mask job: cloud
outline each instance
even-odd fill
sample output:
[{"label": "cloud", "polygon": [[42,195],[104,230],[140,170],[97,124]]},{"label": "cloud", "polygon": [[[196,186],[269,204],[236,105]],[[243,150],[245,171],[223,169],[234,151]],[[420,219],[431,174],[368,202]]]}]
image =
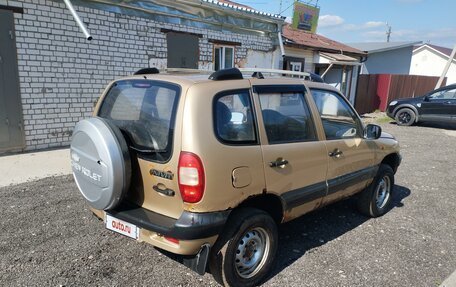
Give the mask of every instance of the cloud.
[{"label": "cloud", "polygon": [[345,21],[342,17],[335,15],[322,15],[319,17],[319,21],[318,25],[323,28],[326,27],[332,27],[340,25],[344,23]]},{"label": "cloud", "polygon": [[371,28],[375,28],[385,26],[386,24],[385,22],[377,21],[369,21],[365,23],[364,24],[363,26],[368,29]]}]

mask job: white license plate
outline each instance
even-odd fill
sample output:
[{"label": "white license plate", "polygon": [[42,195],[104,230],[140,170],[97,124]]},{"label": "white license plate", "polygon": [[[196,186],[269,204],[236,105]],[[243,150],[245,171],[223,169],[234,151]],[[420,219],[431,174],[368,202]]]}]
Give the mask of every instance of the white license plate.
[{"label": "white license plate", "polygon": [[116,218],[106,214],[106,222],[105,220],[106,228],[108,229],[116,232],[131,238],[138,239],[139,235],[139,228],[135,225]]}]

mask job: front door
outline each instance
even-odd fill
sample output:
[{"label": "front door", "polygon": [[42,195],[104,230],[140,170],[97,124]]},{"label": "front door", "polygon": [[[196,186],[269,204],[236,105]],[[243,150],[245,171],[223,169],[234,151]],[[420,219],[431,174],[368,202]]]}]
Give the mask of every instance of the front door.
[{"label": "front door", "polygon": [[15,149],[24,147],[24,135],[22,127],[22,112],[21,101],[19,91],[19,86],[15,37],[14,26],[14,19],[13,12],[4,10],[0,10],[0,151]]},{"label": "front door", "polygon": [[428,96],[426,100],[421,103],[420,120],[427,121],[449,121],[452,117],[456,117],[456,89],[449,89],[436,92]]},{"label": "front door", "polygon": [[327,148],[327,156],[329,160],[327,177],[328,181],[328,193],[323,202],[324,206],[342,197],[347,197],[361,190],[369,183],[376,173],[378,167],[373,166],[375,154],[375,144],[370,140],[364,139],[362,125],[358,117],[352,108],[343,96],[334,91],[319,89],[310,89],[320,115],[326,139],[325,143]]},{"label": "front door", "polygon": [[[319,141],[314,123],[308,104],[309,100],[304,85],[267,85],[253,85],[257,115],[263,125],[259,126],[262,145],[263,158],[267,192],[281,196],[285,204],[285,221],[289,220],[317,208],[326,193],[326,188],[327,157],[324,142]],[[258,82],[252,78],[253,83]]]}]

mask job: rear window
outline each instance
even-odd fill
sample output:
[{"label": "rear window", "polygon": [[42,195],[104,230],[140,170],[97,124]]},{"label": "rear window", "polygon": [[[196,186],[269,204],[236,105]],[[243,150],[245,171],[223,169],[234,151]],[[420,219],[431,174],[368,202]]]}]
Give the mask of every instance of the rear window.
[{"label": "rear window", "polygon": [[147,80],[124,80],[114,83],[105,97],[98,114],[101,117],[107,119],[120,128],[132,148],[143,153],[149,153],[162,160],[166,160],[171,154],[174,125],[177,103],[180,92],[180,88],[175,85],[167,83]]}]

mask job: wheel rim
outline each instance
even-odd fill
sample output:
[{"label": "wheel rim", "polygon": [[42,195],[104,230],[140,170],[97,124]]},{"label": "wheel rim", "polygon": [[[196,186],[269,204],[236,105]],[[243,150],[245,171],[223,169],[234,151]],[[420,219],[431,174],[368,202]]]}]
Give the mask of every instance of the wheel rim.
[{"label": "wheel rim", "polygon": [[238,242],[238,244],[235,256],[235,268],[239,276],[246,279],[253,277],[262,269],[268,257],[270,249],[270,244],[271,242],[268,234],[264,228],[256,227],[247,231]]},{"label": "wheel rim", "polygon": [[391,181],[389,177],[390,176],[385,175],[379,182],[376,189],[376,205],[378,209],[384,208],[388,201],[390,197],[391,185]]},{"label": "wheel rim", "polygon": [[408,112],[403,112],[399,114],[398,118],[400,122],[401,123],[406,124],[410,122],[412,117],[411,116]]}]

